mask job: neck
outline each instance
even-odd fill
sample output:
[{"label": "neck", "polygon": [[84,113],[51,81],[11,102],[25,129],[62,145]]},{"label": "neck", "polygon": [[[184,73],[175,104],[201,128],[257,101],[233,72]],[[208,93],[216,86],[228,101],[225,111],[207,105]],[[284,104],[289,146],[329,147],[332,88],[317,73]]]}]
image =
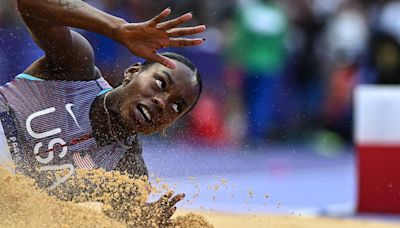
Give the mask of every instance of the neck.
[{"label": "neck", "polygon": [[118,143],[124,142],[126,138],[132,135],[128,133],[124,130],[123,126],[118,119],[117,115],[109,110],[112,110],[111,105],[119,105],[113,98],[112,93],[118,92],[114,90],[110,92],[102,95],[96,98],[92,104],[90,111],[90,119],[93,132],[93,136],[94,136],[99,145],[105,145],[117,142]]}]

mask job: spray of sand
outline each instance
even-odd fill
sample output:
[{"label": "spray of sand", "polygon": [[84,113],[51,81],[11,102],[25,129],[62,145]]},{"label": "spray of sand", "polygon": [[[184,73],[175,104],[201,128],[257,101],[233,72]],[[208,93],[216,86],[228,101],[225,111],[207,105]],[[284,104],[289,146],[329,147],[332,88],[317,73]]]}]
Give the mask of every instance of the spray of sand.
[{"label": "spray of sand", "polygon": [[50,194],[38,188],[34,181],[24,176],[11,174],[5,168],[0,168],[0,227],[112,227],[213,227],[203,217],[192,213],[177,217],[172,220],[165,219],[165,208],[150,206],[146,202],[152,189],[145,178],[139,179],[132,179],[127,175],[117,172],[106,172],[102,170],[79,170],[74,177],[67,181],[64,187],[57,189]]}]

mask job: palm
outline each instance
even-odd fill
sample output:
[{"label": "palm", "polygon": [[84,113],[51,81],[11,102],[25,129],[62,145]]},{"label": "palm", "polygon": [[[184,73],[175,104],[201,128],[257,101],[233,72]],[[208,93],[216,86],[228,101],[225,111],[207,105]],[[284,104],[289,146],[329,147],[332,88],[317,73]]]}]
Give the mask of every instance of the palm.
[{"label": "palm", "polygon": [[203,39],[197,38],[192,39],[188,38],[183,38],[181,37],[200,33],[205,31],[206,27],[202,25],[200,26],[181,28],[176,27],[187,21],[191,20],[192,16],[192,13],[185,14],[177,18],[163,22],[160,22],[170,14],[170,9],[166,9],[151,20],[141,23],[128,23],[121,26],[118,32],[119,36],[119,41],[125,45],[132,53],[140,57],[160,63],[170,68],[176,67],[173,61],[165,57],[158,54],[157,50],[161,48],[172,47],[178,47],[198,45],[203,44]]},{"label": "palm", "polygon": [[130,24],[126,26],[128,30],[133,27],[137,28],[134,30],[140,31],[140,33],[132,32],[127,32],[126,39],[127,41],[125,45],[136,55],[140,57],[147,58],[153,53],[159,49],[165,47],[169,45],[169,41],[168,37],[165,32],[163,32],[156,28],[150,26],[145,23],[144,24],[140,23],[141,24]]},{"label": "palm", "polygon": [[173,196],[174,193],[171,191],[164,195],[158,200],[155,202],[147,204],[147,206],[145,209],[145,213],[146,215],[151,217],[152,220],[156,223],[160,225],[165,225],[169,223],[172,216],[175,212],[176,211],[176,207],[175,205],[184,198],[184,194],[180,194]]}]

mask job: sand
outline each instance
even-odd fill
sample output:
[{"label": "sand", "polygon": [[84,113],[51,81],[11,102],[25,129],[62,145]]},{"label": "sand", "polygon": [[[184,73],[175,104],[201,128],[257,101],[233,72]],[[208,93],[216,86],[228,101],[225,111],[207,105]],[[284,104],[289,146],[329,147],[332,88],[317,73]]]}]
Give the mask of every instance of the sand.
[{"label": "sand", "polygon": [[0,167],[0,227],[213,227],[201,216],[191,213],[184,215],[178,216],[173,220],[164,220],[164,208],[150,206],[146,203],[150,190],[145,179],[132,179],[128,176],[117,172],[106,172],[102,170],[89,171],[85,170],[77,171],[76,175],[67,182],[67,190],[52,191],[52,197],[46,192],[38,188],[33,180],[24,176],[12,174]]},{"label": "sand", "polygon": [[168,220],[168,223],[158,223],[157,216],[162,212],[157,210],[149,212],[145,206],[150,190],[145,180],[134,180],[120,173],[107,173],[101,170],[91,171],[82,171],[78,172],[75,179],[71,179],[68,184],[74,191],[59,191],[55,194],[58,198],[49,195],[44,191],[37,188],[33,180],[20,175],[14,175],[4,169],[0,168],[0,227],[180,227],[184,228],[217,227],[244,227],[248,228],[257,227],[302,228],[337,228],[390,228],[400,227],[400,224],[348,219],[338,219],[296,216],[256,215],[232,214],[204,211],[191,212],[178,210],[172,220]]},{"label": "sand", "polygon": [[[217,228],[243,227],[250,228],[261,228],[265,227],[270,228],[396,228],[400,227],[400,223],[396,223],[371,221],[352,219],[343,219],[325,218],[317,217],[297,216],[259,215],[254,215],[238,214],[204,211],[196,211],[195,213],[204,217]],[[183,210],[177,210],[176,215],[186,214],[188,212]]]},{"label": "sand", "polygon": [[48,196],[46,192],[36,189],[33,180],[17,175],[13,175],[3,169],[0,169],[0,227],[80,227],[84,226],[89,227],[98,227],[101,223],[100,227],[123,227],[123,225],[117,222],[112,220],[105,215],[97,212],[93,210],[77,206],[70,202],[62,202],[52,197]]}]

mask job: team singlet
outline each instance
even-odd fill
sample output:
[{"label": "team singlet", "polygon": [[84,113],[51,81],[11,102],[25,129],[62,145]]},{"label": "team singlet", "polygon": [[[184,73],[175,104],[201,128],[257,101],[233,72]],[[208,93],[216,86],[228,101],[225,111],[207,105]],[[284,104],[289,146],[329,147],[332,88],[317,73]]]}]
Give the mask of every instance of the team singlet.
[{"label": "team singlet", "polygon": [[90,169],[102,168],[108,171],[114,169],[123,156],[126,150],[116,143],[99,147],[93,137],[89,117],[90,106],[96,97],[112,89],[102,77],[91,81],[76,81],[44,80],[25,74],[20,74],[12,81],[0,88],[0,118],[1,122],[0,131],[0,161],[12,161],[20,171],[37,179],[51,181],[43,181],[41,185],[51,190],[55,188],[73,175],[76,168]]}]

